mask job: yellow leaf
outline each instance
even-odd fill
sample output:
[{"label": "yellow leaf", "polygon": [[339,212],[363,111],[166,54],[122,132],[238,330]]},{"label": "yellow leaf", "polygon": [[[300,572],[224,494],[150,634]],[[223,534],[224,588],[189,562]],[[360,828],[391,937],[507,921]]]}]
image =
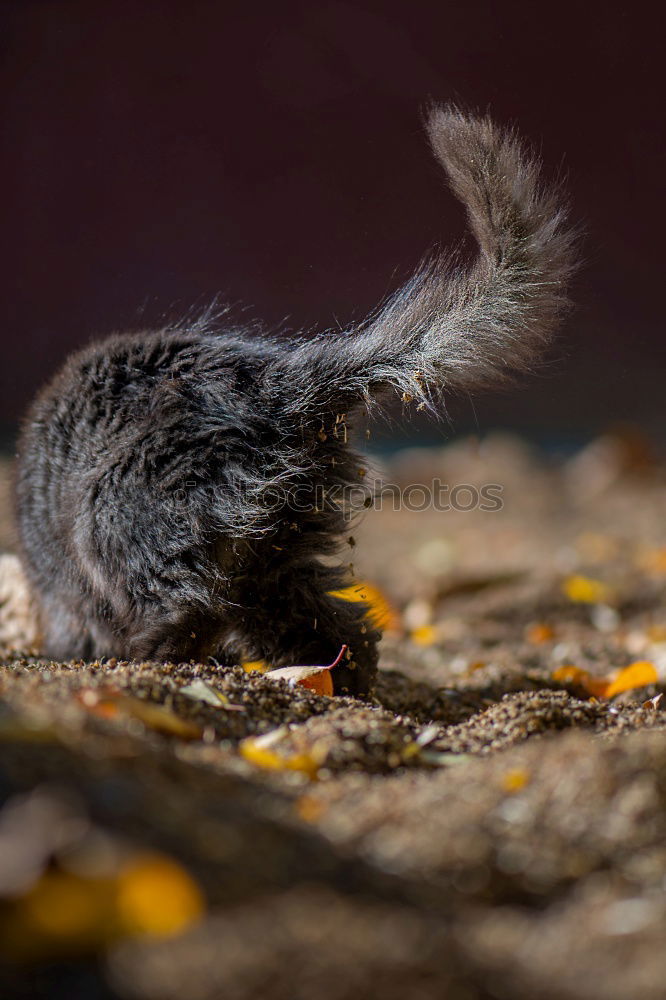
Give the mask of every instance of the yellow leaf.
[{"label": "yellow leaf", "polygon": [[188,720],[183,719],[162,705],[138,698],[132,697],[122,697],[117,703],[119,710],[142,722],[145,726],[164,735],[173,736],[186,740],[200,739],[202,735],[202,730],[200,726]]},{"label": "yellow leaf", "polygon": [[248,737],[239,744],[239,752],[244,759],[261,769],[279,771],[297,771],[307,774],[311,779],[315,779],[327,753],[315,744],[306,752],[284,755],[275,749],[275,745],[287,731],[284,726],[272,732],[260,737]]},{"label": "yellow leaf", "polygon": [[204,899],[198,886],[181,866],[169,858],[156,853],[135,856],[118,877],[116,903],[120,927],[124,933],[168,936],[180,933],[201,917],[204,910]]},{"label": "yellow leaf", "polygon": [[163,734],[187,740],[199,739],[202,735],[202,728],[191,721],[183,719],[163,705],[126,694],[116,688],[103,686],[97,689],[85,688],[78,694],[78,701],[92,714],[103,719],[117,719],[123,715],[137,719],[147,727]]},{"label": "yellow leaf", "polygon": [[139,934],[166,936],[182,932],[202,915],[205,903],[199,887],[177,862],[157,852],[135,853],[104,876],[88,877],[73,871],[56,869],[47,870],[21,897],[11,901],[2,923],[2,952],[16,958],[30,961],[98,952],[119,938]]},{"label": "yellow leaf", "polygon": [[510,793],[515,793],[523,789],[528,783],[530,779],[529,772],[523,769],[512,769],[503,776],[502,783],[504,790]]},{"label": "yellow leaf", "polygon": [[613,598],[613,592],[611,588],[601,581],[581,575],[573,575],[568,577],[563,581],[562,588],[566,597],[573,602],[594,604],[601,603],[609,603]]},{"label": "yellow leaf", "polygon": [[270,669],[265,660],[258,660],[256,661],[247,661],[242,663],[243,670],[246,672],[256,672],[265,673]]},{"label": "yellow leaf", "polygon": [[351,602],[362,602],[368,604],[367,618],[372,626],[383,631],[399,631],[401,626],[399,614],[379,588],[365,581],[334,591],[329,592],[329,596]]},{"label": "yellow leaf", "polygon": [[438,636],[438,631],[436,627],[431,625],[423,625],[412,630],[410,634],[412,641],[418,645],[425,646],[432,645],[437,642]]},{"label": "yellow leaf", "polygon": [[110,935],[114,923],[113,892],[113,879],[87,879],[68,872],[47,870],[21,899],[14,915],[14,921],[24,929],[24,933],[36,939],[41,949],[50,946],[58,950],[78,949],[97,945]]},{"label": "yellow leaf", "polygon": [[622,692],[649,685],[657,682],[659,678],[655,665],[648,661],[637,661],[617,673],[609,683],[604,697],[611,698]]}]

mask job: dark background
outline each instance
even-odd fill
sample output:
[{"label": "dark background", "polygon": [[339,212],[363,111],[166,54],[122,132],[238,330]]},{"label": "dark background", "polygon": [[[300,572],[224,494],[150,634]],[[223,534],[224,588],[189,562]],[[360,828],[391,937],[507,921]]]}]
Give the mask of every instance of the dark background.
[{"label": "dark background", "polygon": [[662,142],[664,58],[662,32],[645,5],[415,2],[154,2],[24,1],[2,4],[4,311],[0,327],[0,424],[9,435],[33,393],[69,350],[96,334],[151,323],[207,302],[219,292],[271,326],[327,327],[364,316],[436,242],[458,241],[464,233],[463,213],[444,188],[421,131],[420,114],[427,99],[455,99],[513,123],[540,149],[549,173],[567,172],[575,219],[586,227],[585,266],[576,282],[576,308],[545,370],[513,392],[458,404],[455,430],[498,426],[561,440],[588,435],[616,423],[639,423],[659,437],[665,425],[663,318],[664,152]]}]

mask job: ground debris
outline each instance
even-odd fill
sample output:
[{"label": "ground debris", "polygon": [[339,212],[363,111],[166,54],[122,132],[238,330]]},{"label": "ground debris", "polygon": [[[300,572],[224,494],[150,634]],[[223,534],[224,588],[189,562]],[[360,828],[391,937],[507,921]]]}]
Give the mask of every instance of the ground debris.
[{"label": "ground debris", "polygon": [[280,997],[343,1000],[369,995],[460,1000],[622,1000],[630,995],[655,1000],[663,995],[666,855],[666,532],[666,470],[617,469],[608,483],[584,454],[557,466],[511,438],[497,438],[399,458],[391,472],[394,482],[422,481],[424,474],[454,483],[503,483],[501,511],[374,510],[354,533],[354,558],[364,581],[350,584],[348,599],[367,599],[386,628],[375,695],[366,703],[303,687],[300,673],[269,677],[269,664],[50,663],[29,654],[38,636],[16,558],[0,558],[0,778],[0,920],[6,944],[0,956],[1,995],[85,996],[132,1000]]}]

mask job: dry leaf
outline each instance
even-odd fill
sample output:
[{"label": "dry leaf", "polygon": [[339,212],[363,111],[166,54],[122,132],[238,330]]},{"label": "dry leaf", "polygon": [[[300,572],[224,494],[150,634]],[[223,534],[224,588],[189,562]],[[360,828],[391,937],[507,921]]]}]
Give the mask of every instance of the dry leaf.
[{"label": "dry leaf", "polygon": [[659,576],[666,574],[666,548],[662,547],[657,549],[648,550],[643,552],[638,556],[637,561],[638,565],[647,572]]},{"label": "dry leaf", "polygon": [[244,706],[230,703],[226,695],[218,691],[213,687],[198,677],[191,683],[180,688],[179,693],[195,701],[201,701],[214,707],[230,711],[245,711]]},{"label": "dry leaf", "polygon": [[535,623],[527,628],[526,632],[526,636],[527,641],[533,644],[540,644],[552,640],[555,636],[555,631],[550,625],[543,623]]},{"label": "dry leaf", "polygon": [[83,689],[78,696],[78,700],[92,714],[105,719],[113,719],[123,715],[134,718],[143,723],[146,727],[163,734],[187,740],[201,739],[202,728],[191,721],[183,719],[165,706],[130,695],[126,695],[115,688],[102,688],[97,689],[91,688]]},{"label": "dry leaf", "polygon": [[119,938],[141,934],[162,937],[181,933],[201,916],[204,910],[204,899],[198,886],[179,864],[162,854],[153,852],[133,855],[120,870],[105,876],[87,877],[67,870],[49,869],[23,895],[12,901],[6,915],[7,923],[3,928],[3,952],[13,958],[29,960],[88,954],[102,950]]},{"label": "dry leaf", "polygon": [[258,660],[256,661],[247,661],[240,664],[245,672],[257,672],[264,673],[270,670],[270,665],[264,660]]},{"label": "dry leaf", "polygon": [[436,627],[432,625],[422,625],[412,630],[410,636],[411,640],[418,645],[425,646],[429,646],[435,644],[438,639],[438,631]]},{"label": "dry leaf", "polygon": [[135,856],[121,871],[116,883],[116,906],[118,921],[124,934],[143,934],[163,937],[181,933],[202,916],[205,906],[203,896],[198,886],[180,865],[164,855],[152,852]]},{"label": "dry leaf", "polygon": [[552,673],[551,678],[559,683],[576,685],[588,693],[597,697],[605,697],[608,684],[608,679],[593,676],[587,671],[572,665],[565,665],[557,669]]},{"label": "dry leaf", "polygon": [[303,795],[295,802],[295,808],[298,815],[305,823],[314,823],[318,821],[326,810],[325,804],[309,795]]},{"label": "dry leaf", "polygon": [[505,774],[502,779],[502,785],[505,791],[511,793],[515,793],[522,790],[529,782],[530,778],[529,772],[523,769],[512,769]]},{"label": "dry leaf", "polygon": [[573,575],[566,578],[562,584],[562,590],[566,597],[573,602],[595,604],[603,603],[607,604],[612,602],[614,595],[612,589],[606,584],[601,581],[581,575]]},{"label": "dry leaf", "polygon": [[287,727],[281,727],[260,737],[248,737],[239,744],[239,752],[244,759],[263,770],[290,771],[297,771],[305,774],[312,779],[316,778],[318,772],[325,758],[326,754],[322,748],[314,744],[309,752],[286,755],[281,754],[274,746],[288,733]]},{"label": "dry leaf", "polygon": [[333,696],[334,692],[331,671],[338,666],[346,654],[348,647],[343,645],[334,661],[330,664],[324,666],[316,665],[290,666],[268,671],[267,678],[274,680],[285,680],[292,685],[297,684],[325,696]]},{"label": "dry leaf", "polygon": [[609,699],[624,691],[642,687],[658,681],[658,674],[654,664],[648,661],[638,661],[619,671],[615,671],[611,676],[603,678],[593,676],[586,671],[571,665],[561,667],[554,671],[552,675],[553,680],[563,683],[573,684],[582,688],[588,693],[595,696]]},{"label": "dry leaf", "polygon": [[654,664],[648,661],[637,661],[616,674],[611,680],[605,693],[605,697],[611,698],[622,692],[646,686],[657,682],[659,678]]},{"label": "dry leaf", "polygon": [[329,667],[305,667],[293,666],[270,671],[267,676],[271,679],[283,679],[290,683],[297,684],[323,696],[332,697],[334,693],[333,684]]}]

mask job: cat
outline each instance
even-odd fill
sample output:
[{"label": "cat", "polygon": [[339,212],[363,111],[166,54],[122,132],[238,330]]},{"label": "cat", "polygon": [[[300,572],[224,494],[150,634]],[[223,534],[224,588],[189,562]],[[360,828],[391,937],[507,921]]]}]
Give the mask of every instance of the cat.
[{"label": "cat", "polygon": [[429,261],[370,318],[347,332],[279,340],[255,329],[227,328],[202,320],[156,330],[113,335],[73,354],[31,405],[19,440],[15,494],[20,553],[39,612],[43,654],[55,660],[108,657],[169,663],[218,657],[226,663],[263,659],[270,664],[327,664],[345,645],[348,658],[334,672],[335,692],[367,696],[376,673],[378,637],[363,603],[333,595],[347,582],[344,571],[331,560],[349,526],[344,508],[326,496],[358,482],[363,464],[347,440],[347,422],[397,392],[407,405],[438,412],[449,394],[494,386],[531,367],[539,357],[568,305],[567,283],[575,264],[575,238],[559,188],[542,185],[539,165],[512,132],[453,106],[434,106],[426,118],[430,143],[454,193],[464,203],[479,252],[469,267],[440,255]]}]

